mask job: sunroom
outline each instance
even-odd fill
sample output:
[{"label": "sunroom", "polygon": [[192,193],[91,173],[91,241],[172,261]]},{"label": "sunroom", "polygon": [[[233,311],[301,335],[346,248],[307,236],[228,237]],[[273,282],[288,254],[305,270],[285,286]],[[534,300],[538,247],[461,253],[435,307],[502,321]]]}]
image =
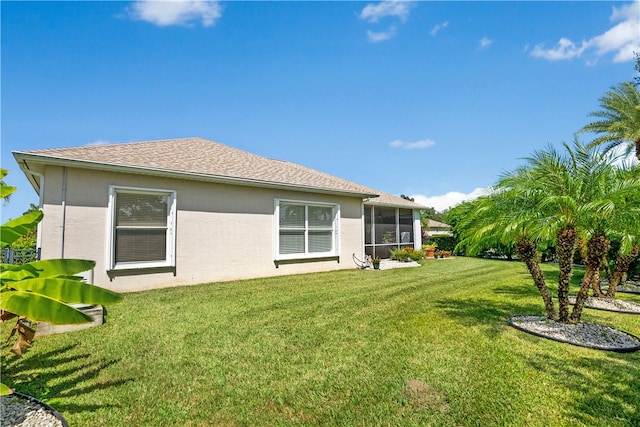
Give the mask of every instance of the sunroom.
[{"label": "sunroom", "polygon": [[416,249],[421,248],[421,230],[419,210],[398,207],[374,205],[364,205],[364,220],[365,254],[372,257],[389,258],[392,249],[410,247]]}]

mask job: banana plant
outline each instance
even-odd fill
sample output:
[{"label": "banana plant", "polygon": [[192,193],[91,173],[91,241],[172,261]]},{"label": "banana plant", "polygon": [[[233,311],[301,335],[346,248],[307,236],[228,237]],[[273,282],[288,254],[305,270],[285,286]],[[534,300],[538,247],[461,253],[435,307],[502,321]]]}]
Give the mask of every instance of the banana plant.
[{"label": "banana plant", "polygon": [[[94,268],[96,263],[90,260],[72,259],[52,259],[32,262],[21,265],[0,264],[0,309],[2,321],[15,317],[36,322],[49,322],[55,324],[74,324],[91,322],[92,318],[70,304],[111,304],[121,300],[122,296],[114,292],[85,282],[78,274]],[[35,227],[44,218],[41,210],[25,214],[1,226],[1,246],[6,247]],[[6,186],[3,179],[9,172],[3,169],[0,171],[1,197],[6,198],[15,191],[15,187]],[[7,394],[12,391],[6,386],[0,383],[0,395]]]}]

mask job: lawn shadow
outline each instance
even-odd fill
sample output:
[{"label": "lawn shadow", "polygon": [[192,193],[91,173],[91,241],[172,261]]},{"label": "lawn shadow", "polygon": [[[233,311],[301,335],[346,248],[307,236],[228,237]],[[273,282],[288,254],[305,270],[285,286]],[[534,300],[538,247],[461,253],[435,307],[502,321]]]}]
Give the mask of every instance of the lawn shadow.
[{"label": "lawn shadow", "polygon": [[[136,378],[129,378],[107,381],[98,381],[97,378],[103,370],[118,363],[120,359],[113,359],[106,361],[91,361],[92,354],[71,354],[78,344],[73,344],[43,353],[39,353],[33,349],[23,357],[3,357],[3,381],[20,392],[45,402],[58,398],[67,399],[90,393],[96,390],[119,386],[132,382]],[[94,411],[101,408],[108,408],[116,406],[111,404],[99,405],[95,404],[85,405],[55,403],[55,409],[59,411],[74,412]]]},{"label": "lawn shadow", "polygon": [[537,288],[532,284],[517,284],[497,287],[493,288],[493,293],[501,295],[507,295],[513,297],[519,298],[523,298],[540,297],[540,294]]},{"label": "lawn shadow", "polygon": [[582,425],[607,425],[636,426],[640,425],[640,414],[637,410],[637,405],[640,400],[640,357],[636,354],[622,354],[598,351],[604,358],[585,357],[575,358],[570,365],[563,358],[551,356],[549,352],[534,354],[525,354],[521,356],[529,361],[530,365],[540,371],[548,373],[558,380],[561,387],[572,392],[575,396],[569,404],[562,407],[567,413],[567,418],[576,420]]},{"label": "lawn shadow", "polygon": [[[503,286],[492,288],[496,294],[504,294],[516,297],[536,297],[541,298],[540,292],[536,287],[529,273],[521,273],[517,278],[522,278],[524,283],[519,284],[515,284],[511,286]],[[556,294],[559,275],[559,271],[556,269],[552,270],[544,269],[543,272],[546,284],[555,301],[557,298]],[[584,274],[584,269],[579,267],[574,267],[571,279],[571,287],[579,287]]]},{"label": "lawn shadow", "polygon": [[508,321],[511,316],[515,314],[544,314],[544,307],[541,301],[539,304],[516,302],[518,301],[500,302],[490,299],[486,299],[464,300],[453,298],[451,299],[443,299],[434,304],[448,317],[455,320],[465,327],[476,327],[481,324],[486,333],[492,337],[501,332],[508,326]]},{"label": "lawn shadow", "polygon": [[[27,369],[34,369],[26,365],[31,365],[32,354],[35,350],[31,349],[26,355],[25,357],[18,357],[12,354],[10,355],[4,352],[3,351],[2,358],[3,371],[7,373],[7,370],[14,371],[23,371]],[[38,357],[42,360],[48,360],[57,357],[70,351],[77,347],[77,344],[71,344],[64,347],[58,348],[47,352],[39,353]],[[65,360],[62,360],[62,363],[75,360],[75,357],[70,357]]]}]

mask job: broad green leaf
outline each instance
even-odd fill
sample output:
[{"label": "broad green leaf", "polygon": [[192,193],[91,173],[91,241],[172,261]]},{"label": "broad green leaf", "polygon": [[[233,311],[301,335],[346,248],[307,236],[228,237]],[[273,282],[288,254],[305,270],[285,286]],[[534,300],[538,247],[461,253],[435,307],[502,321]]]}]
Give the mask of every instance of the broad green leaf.
[{"label": "broad green leaf", "polygon": [[13,391],[13,390],[4,384],[2,383],[0,383],[0,396],[4,396],[9,395],[14,392]]},{"label": "broad green leaf", "polygon": [[37,277],[38,271],[34,268],[27,264],[20,265],[4,264],[0,264],[0,279],[3,283],[11,281],[24,280],[22,279]]},{"label": "broad green leaf", "polygon": [[7,197],[16,191],[16,187],[10,186],[1,186],[0,191],[0,197],[3,199]]},{"label": "broad green leaf", "polygon": [[119,302],[123,297],[119,294],[97,286],[85,283],[81,281],[57,278],[36,278],[7,283],[10,287],[18,290],[27,291],[31,291],[51,298],[69,303],[100,304],[107,304]]},{"label": "broad green leaf", "polygon": [[[85,271],[93,269],[96,261],[75,259],[49,259],[47,260],[42,260],[29,263],[23,265],[18,269],[11,268],[10,270],[14,272],[24,270],[29,272],[30,277],[39,277],[43,278],[48,277],[72,276]],[[6,280],[21,280],[24,276],[19,279],[10,274],[4,275],[0,276]]]},{"label": "broad green leaf", "polygon": [[18,291],[9,291],[0,293],[0,309],[22,316],[26,317],[31,320],[50,322],[54,324],[71,324],[86,323],[92,321],[91,317],[80,311],[70,306],[43,295],[37,294],[32,292]]},{"label": "broad green leaf", "polygon": [[33,211],[19,217],[4,224],[0,228],[0,237],[2,246],[9,245],[26,234],[38,224],[43,219],[43,213],[40,211]]}]

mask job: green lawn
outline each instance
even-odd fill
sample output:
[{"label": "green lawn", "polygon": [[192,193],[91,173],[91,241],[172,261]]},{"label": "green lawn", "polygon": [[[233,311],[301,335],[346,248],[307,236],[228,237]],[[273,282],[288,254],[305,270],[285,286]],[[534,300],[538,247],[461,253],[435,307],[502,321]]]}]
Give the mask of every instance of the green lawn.
[{"label": "green lawn", "polygon": [[[22,360],[3,350],[2,369],[3,381],[56,407],[72,426],[222,426],[285,425],[402,426],[419,425],[452,426],[640,426],[640,353],[622,354],[592,350],[546,340],[515,330],[506,323],[511,314],[544,314],[542,302],[522,263],[460,258],[426,261],[422,267],[380,271],[353,270],[195,286],[127,294],[123,302],[108,308],[107,323],[101,327],[38,339]],[[640,317],[586,309],[583,320],[600,322],[640,336]],[[553,267],[544,266],[550,282],[557,276]],[[640,296],[619,296],[639,301]]]}]

